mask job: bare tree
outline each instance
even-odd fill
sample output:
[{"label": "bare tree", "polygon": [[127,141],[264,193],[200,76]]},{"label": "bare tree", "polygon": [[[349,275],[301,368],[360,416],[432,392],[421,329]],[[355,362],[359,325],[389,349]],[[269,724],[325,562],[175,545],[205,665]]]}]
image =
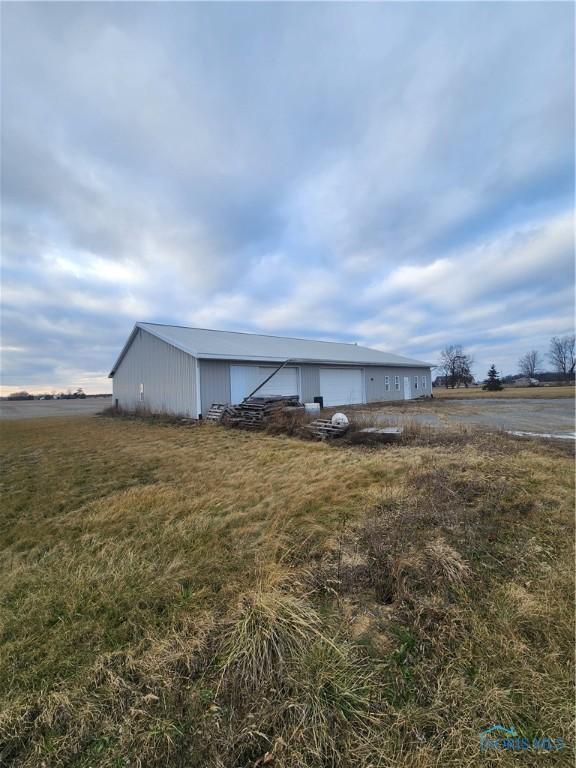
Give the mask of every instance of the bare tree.
[{"label": "bare tree", "polygon": [[473,358],[469,355],[465,353],[461,345],[448,345],[442,350],[439,368],[444,375],[446,388],[451,387],[453,388],[462,385],[467,386],[473,382],[473,376],[471,370],[473,363]]},{"label": "bare tree", "polygon": [[518,362],[519,369],[522,374],[530,378],[535,378],[537,371],[541,370],[542,366],[542,358],[540,354],[537,350],[531,350],[523,355]]},{"label": "bare tree", "polygon": [[548,357],[556,370],[559,373],[567,380],[573,376],[576,362],[575,355],[575,335],[563,337],[553,337],[550,342],[550,349]]}]

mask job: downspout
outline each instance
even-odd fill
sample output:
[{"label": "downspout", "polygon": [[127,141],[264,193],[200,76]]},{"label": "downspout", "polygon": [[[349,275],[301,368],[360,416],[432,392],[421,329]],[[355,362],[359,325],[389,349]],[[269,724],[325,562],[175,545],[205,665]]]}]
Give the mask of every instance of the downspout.
[{"label": "downspout", "polygon": [[200,360],[197,358],[193,358],[195,363],[195,378],[196,400],[196,419],[202,419],[201,390]]},{"label": "downspout", "polygon": [[290,362],[291,362],[291,359],[287,359],[263,381],[259,384],[257,388],[253,390],[250,394],[246,396],[242,402],[243,403],[247,401],[250,398],[258,391],[272,378]]}]

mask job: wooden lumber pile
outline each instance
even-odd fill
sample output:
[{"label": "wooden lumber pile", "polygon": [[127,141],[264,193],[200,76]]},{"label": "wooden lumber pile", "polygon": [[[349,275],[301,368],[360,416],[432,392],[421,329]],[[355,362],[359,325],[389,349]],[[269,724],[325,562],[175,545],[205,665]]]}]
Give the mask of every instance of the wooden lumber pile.
[{"label": "wooden lumber pile", "polygon": [[238,405],[229,407],[226,417],[226,423],[235,426],[247,429],[260,429],[264,427],[268,419],[280,410],[287,407],[293,407],[299,405],[298,397],[292,396],[271,396],[269,397],[253,397],[246,400],[242,403]]},{"label": "wooden lumber pile", "polygon": [[219,423],[230,408],[229,404],[213,403],[209,409],[205,417],[205,420]]},{"label": "wooden lumber pile", "polygon": [[349,428],[349,424],[341,425],[333,424],[330,419],[316,419],[307,426],[307,429],[315,436],[323,440],[330,440],[344,435]]}]

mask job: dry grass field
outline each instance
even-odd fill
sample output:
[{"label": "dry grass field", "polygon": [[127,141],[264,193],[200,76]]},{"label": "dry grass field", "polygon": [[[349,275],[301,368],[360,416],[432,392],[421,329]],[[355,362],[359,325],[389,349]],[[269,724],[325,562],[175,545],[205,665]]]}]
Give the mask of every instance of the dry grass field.
[{"label": "dry grass field", "polygon": [[[318,444],[284,436],[235,431],[208,425],[184,427],[105,417],[7,422],[2,426],[2,509],[0,521],[0,765],[31,768],[140,766],[144,768],[390,766],[445,766],[573,764],[573,472],[568,447],[463,431],[378,450]],[[568,745],[561,751],[481,754],[478,733],[495,722],[514,727],[521,736],[563,737]]]},{"label": "dry grass field", "polygon": [[574,398],[576,390],[574,386],[565,386],[518,387],[505,387],[503,390],[495,392],[485,391],[480,387],[449,389],[442,387],[433,387],[433,394],[434,398],[446,399],[473,398],[494,398],[498,399],[517,398],[536,398],[534,399],[565,397]]}]

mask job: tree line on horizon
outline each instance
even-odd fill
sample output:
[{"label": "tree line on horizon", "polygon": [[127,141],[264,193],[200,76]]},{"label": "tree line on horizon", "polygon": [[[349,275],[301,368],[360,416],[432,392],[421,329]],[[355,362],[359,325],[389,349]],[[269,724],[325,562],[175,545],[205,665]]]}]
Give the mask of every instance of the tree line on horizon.
[{"label": "tree line on horizon", "polygon": [[74,391],[69,389],[66,393],[62,392],[58,393],[53,392],[34,395],[26,391],[18,391],[10,394],[4,399],[13,400],[17,400],[54,399],[86,399],[86,394],[82,388],[78,388]]},{"label": "tree line on horizon", "polygon": [[[463,345],[448,345],[441,351],[439,364],[437,368],[442,374],[443,385],[447,388],[468,387],[475,381],[472,371],[474,360],[472,356],[466,352]],[[575,335],[570,335],[562,337],[555,336],[551,338],[549,349],[546,356],[558,377],[565,381],[569,381],[574,379],[576,361],[575,352]],[[518,363],[519,373],[531,379],[543,374],[544,356],[537,350],[530,350],[520,357]],[[494,390],[502,387],[502,380],[494,364],[492,364],[484,381],[485,388]]]},{"label": "tree line on horizon", "polygon": [[[440,355],[440,362],[436,369],[442,372],[443,385],[447,388],[468,387],[476,382],[472,370],[474,359],[460,344],[445,346]],[[575,335],[569,335],[562,337],[555,336],[551,338],[549,349],[546,355],[557,375],[565,381],[574,380],[576,362],[575,351]],[[519,358],[518,365],[520,374],[534,380],[538,374],[542,374],[544,356],[537,350],[530,350]],[[56,399],[74,399],[87,397],[81,387],[73,392],[69,389],[66,393],[33,395],[24,390],[9,394],[5,399],[12,400]],[[484,381],[485,387],[496,390],[498,382],[502,388],[502,378],[492,363]]]}]

